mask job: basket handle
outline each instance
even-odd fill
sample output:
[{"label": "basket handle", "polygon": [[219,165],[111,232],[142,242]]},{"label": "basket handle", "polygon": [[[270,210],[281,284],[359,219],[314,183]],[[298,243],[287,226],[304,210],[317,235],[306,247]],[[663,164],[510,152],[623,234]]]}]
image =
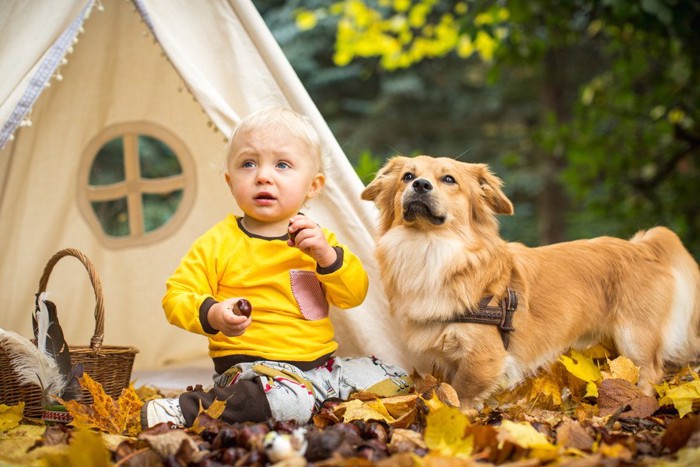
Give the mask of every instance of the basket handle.
[{"label": "basket handle", "polygon": [[62,258],[68,256],[74,256],[82,262],[88,272],[90,280],[94,290],[96,302],[95,309],[95,327],[94,334],[90,341],[90,347],[93,353],[97,353],[101,348],[104,337],[104,307],[102,287],[98,276],[93,264],[83,253],[76,249],[68,248],[59,251],[50,258],[45,267],[39,283],[39,293],[45,292],[51,272],[58,261]]}]

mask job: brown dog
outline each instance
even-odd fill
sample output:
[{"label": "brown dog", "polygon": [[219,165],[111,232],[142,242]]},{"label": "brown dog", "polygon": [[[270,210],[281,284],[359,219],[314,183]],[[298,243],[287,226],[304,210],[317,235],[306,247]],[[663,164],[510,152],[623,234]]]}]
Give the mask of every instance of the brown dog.
[{"label": "brown dog", "polygon": [[686,361],[696,356],[700,319],[700,273],[697,264],[674,233],[661,226],[637,234],[629,241],[607,237],[575,241],[535,248],[504,241],[499,235],[496,214],[513,214],[513,205],[501,190],[502,181],[490,173],[487,165],[464,163],[449,158],[415,157],[393,157],[361,194],[363,199],[374,201],[381,213],[376,253],[393,317],[405,326],[407,346],[415,352],[429,357],[456,389],[464,406],[475,406],[500,387],[511,387],[573,346],[580,348],[599,342],[610,346],[640,367],[640,387],[649,395],[663,376],[664,361]]}]

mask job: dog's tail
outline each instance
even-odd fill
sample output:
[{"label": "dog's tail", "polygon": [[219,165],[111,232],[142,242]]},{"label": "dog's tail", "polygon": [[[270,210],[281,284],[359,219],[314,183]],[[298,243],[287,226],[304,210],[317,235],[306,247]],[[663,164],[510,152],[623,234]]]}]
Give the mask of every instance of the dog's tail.
[{"label": "dog's tail", "polygon": [[700,269],[697,262],[684,246],[678,236],[666,227],[656,227],[649,230],[640,232],[633,237],[631,242],[639,242],[647,245],[652,255],[663,263],[667,263],[671,266],[675,282],[674,300],[671,326],[676,330],[674,337],[676,342],[685,341],[681,348],[667,351],[667,357],[674,359],[700,358]]}]

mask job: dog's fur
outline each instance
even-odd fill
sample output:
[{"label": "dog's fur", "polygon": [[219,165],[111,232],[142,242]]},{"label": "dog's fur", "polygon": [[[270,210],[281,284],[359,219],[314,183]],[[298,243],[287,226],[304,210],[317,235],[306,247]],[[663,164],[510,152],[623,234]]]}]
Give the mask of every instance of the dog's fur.
[{"label": "dog's fur", "polygon": [[[513,205],[501,190],[502,183],[485,165],[460,162],[453,159],[422,156],[411,158],[398,156],[389,160],[363,192],[362,199],[374,201],[381,213],[376,253],[393,317],[404,326],[406,343],[414,352],[428,356],[454,386],[464,407],[474,407],[500,387],[511,387],[573,346],[578,348],[600,342],[631,359],[640,369],[639,387],[649,394],[662,377],[665,361],[688,361],[696,356],[700,318],[700,274],[698,265],[675,234],[663,226],[637,233],[630,241],[607,237],[575,241],[534,248],[504,241],[499,235],[496,214],[513,214]],[[455,316],[477,308],[482,296],[503,297],[507,286],[516,291],[519,303],[513,322],[515,328],[506,351],[496,326],[468,323],[444,324]]]}]

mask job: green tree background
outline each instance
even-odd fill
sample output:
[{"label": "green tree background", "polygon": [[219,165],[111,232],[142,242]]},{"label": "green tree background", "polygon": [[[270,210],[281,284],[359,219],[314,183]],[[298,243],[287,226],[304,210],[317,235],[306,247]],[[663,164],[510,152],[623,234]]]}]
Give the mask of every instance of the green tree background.
[{"label": "green tree background", "polygon": [[567,2],[539,0],[470,1],[410,0],[253,0],[362,179],[367,182],[387,157],[421,153],[489,163],[506,184],[506,191],[516,206],[516,216],[501,219],[504,237],[533,245],[598,235],[630,236],[639,229],[666,224],[680,234],[697,259],[700,254],[700,219],[698,215],[700,130],[698,125],[700,97],[700,3],[687,0],[572,0]]}]

